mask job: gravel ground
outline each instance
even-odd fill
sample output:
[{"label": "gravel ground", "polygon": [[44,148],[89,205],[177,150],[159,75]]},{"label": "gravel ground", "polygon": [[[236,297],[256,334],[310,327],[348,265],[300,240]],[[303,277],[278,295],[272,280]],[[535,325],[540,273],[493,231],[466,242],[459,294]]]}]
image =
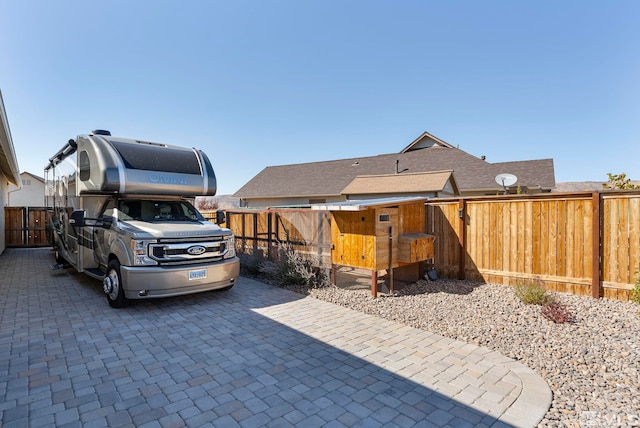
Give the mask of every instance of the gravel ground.
[{"label": "gravel ground", "polygon": [[561,427],[566,426],[640,426],[640,306],[633,303],[586,297],[562,293],[551,293],[571,311],[574,320],[569,323],[557,324],[542,317],[540,306],[522,304],[508,286],[441,279],[436,281],[419,281],[396,292],[394,296],[381,295],[374,300],[367,289],[350,289],[334,286],[310,289],[292,286],[287,288],[319,299],[452,338],[487,347],[521,362],[537,372],[546,380],[553,392],[553,400],[550,408],[539,426]]}]

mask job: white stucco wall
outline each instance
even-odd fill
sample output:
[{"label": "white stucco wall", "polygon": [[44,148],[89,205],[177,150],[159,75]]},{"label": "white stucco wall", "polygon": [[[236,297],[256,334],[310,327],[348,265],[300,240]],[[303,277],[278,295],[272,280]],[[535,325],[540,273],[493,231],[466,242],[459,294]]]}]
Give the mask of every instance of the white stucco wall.
[{"label": "white stucco wall", "polygon": [[4,174],[0,174],[0,208],[2,211],[0,215],[0,255],[4,251],[6,247],[5,242],[5,222],[4,207],[7,206],[7,199],[8,195],[7,190],[7,180]]},{"label": "white stucco wall", "polygon": [[0,236],[0,254],[6,249],[5,230],[5,217],[4,209],[7,205],[8,201],[8,187],[9,183],[19,184],[19,170],[15,152],[4,105],[4,101],[0,90],[0,153],[4,155],[0,167]]}]

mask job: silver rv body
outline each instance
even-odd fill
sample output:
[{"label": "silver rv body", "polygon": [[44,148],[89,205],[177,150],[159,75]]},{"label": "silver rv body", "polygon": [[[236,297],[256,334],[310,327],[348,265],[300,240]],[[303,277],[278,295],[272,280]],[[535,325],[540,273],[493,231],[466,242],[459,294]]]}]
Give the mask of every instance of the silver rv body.
[{"label": "silver rv body", "polygon": [[46,197],[58,267],[70,266],[101,281],[110,306],[123,307],[129,299],[164,297],[232,287],[239,276],[239,261],[235,253],[234,237],[230,231],[204,219],[192,203],[195,196],[216,194],[216,179],[210,161],[201,150],[113,137],[106,131],[95,131],[70,141],[52,158],[45,169]]}]

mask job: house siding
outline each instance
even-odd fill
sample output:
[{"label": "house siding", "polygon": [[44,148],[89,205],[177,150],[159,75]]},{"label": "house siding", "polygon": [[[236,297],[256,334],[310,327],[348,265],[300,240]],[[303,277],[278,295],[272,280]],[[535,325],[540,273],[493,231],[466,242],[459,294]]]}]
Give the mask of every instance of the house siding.
[{"label": "house siding", "polygon": [[14,184],[9,185],[8,192],[8,201],[6,206],[13,207],[40,207],[44,206],[44,194],[45,186],[44,182],[30,174],[23,173],[21,174],[22,186],[19,190]]}]

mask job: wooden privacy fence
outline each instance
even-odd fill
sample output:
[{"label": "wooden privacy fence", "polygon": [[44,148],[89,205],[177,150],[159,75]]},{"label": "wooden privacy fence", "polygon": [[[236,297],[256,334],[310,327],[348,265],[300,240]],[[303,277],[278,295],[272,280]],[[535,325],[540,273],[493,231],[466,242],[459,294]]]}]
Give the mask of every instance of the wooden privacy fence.
[{"label": "wooden privacy fence", "polygon": [[587,193],[500,196],[428,201],[426,213],[427,233],[435,235],[435,265],[442,277],[474,280],[511,285],[523,280],[540,280],[550,290],[622,300],[628,300],[636,279],[640,261],[640,192],[597,192]]},{"label": "wooden privacy fence", "polygon": [[298,252],[323,265],[331,264],[331,236],[330,213],[322,211],[312,211],[308,209],[279,209],[277,210],[242,210],[225,212],[226,221],[223,225],[231,229],[236,239],[236,247],[239,252],[254,254],[259,254],[270,259],[277,259],[278,246],[283,244],[290,245]]},{"label": "wooden privacy fence", "polygon": [[[611,192],[553,193],[538,195],[516,195],[451,199],[432,199],[427,201],[425,213],[426,233],[435,236],[433,263],[441,277],[465,279],[511,285],[523,280],[540,281],[550,290],[628,301],[640,267],[640,191]],[[227,226],[234,232],[238,252],[260,253],[270,258],[277,256],[277,243],[288,243],[300,252],[320,259],[323,264],[330,264],[332,247],[331,212],[303,209],[274,209],[257,211],[248,210],[226,211]]]}]

